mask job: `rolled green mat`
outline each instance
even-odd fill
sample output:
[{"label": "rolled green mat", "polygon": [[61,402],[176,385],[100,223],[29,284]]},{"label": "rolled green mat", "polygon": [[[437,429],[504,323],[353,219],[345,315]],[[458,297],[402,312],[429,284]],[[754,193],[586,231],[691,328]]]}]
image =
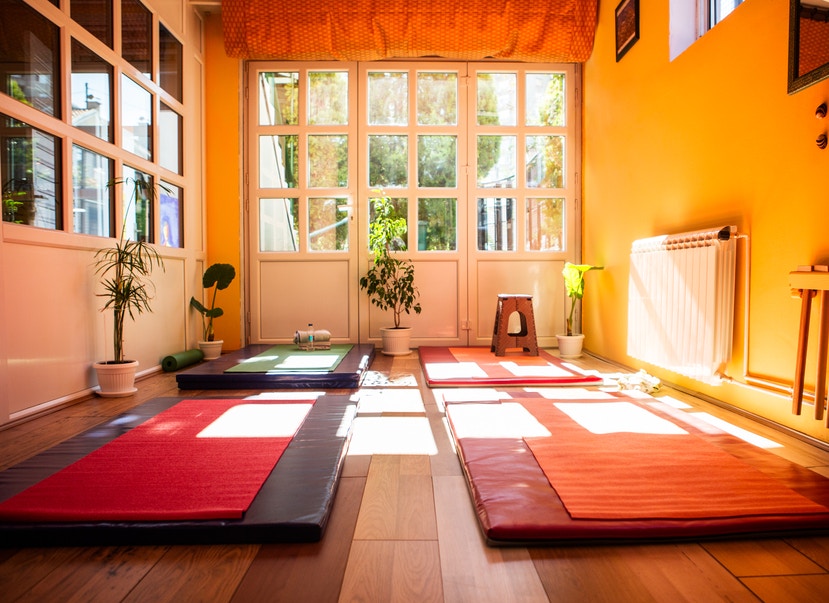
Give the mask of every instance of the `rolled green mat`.
[{"label": "rolled green mat", "polygon": [[196,349],[193,349],[169,355],[163,358],[161,364],[164,371],[169,372],[177,370],[191,365],[201,361],[204,356],[201,350]]}]

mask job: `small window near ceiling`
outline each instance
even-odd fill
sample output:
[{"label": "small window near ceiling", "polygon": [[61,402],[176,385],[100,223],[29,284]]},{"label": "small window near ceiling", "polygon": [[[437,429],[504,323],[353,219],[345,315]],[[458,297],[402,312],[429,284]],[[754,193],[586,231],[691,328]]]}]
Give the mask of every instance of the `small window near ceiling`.
[{"label": "small window near ceiling", "polygon": [[138,0],[122,0],[121,4],[122,34],[122,57],[128,61],[146,77],[151,78],[153,40],[152,33],[152,13]]},{"label": "small window near ceiling", "polygon": [[[112,0],[73,0],[70,4],[70,17],[102,42],[112,49],[113,45],[113,19]],[[57,0],[53,4],[58,5]]]},{"label": "small window near ceiling", "polygon": [[737,6],[741,4],[743,0],[699,0],[705,5],[706,5],[708,17],[708,25],[707,29],[710,29],[728,16]]},{"label": "small window near ceiling", "polygon": [[14,99],[52,116],[60,117],[60,69],[59,28],[21,0],[1,0],[0,5],[0,13],[5,24],[0,41],[0,90]]},{"label": "small window near ceiling", "polygon": [[669,0],[669,42],[670,60],[674,59],[687,49],[698,39],[733,12],[745,0]]}]

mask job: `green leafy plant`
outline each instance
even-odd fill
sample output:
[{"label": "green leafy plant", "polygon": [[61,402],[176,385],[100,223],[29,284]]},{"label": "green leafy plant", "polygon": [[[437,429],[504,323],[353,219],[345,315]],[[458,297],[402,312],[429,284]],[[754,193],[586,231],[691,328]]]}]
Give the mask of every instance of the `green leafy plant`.
[{"label": "green leafy plant", "polygon": [[570,309],[566,321],[567,335],[570,336],[574,335],[573,324],[575,307],[577,301],[583,298],[585,285],[584,276],[587,271],[596,269],[600,271],[603,267],[584,264],[575,264],[566,262],[562,271],[567,294],[570,299]]},{"label": "green leafy plant", "polygon": [[[149,244],[143,241],[133,241],[126,237],[126,223],[128,212],[125,208],[123,222],[119,238],[114,247],[107,247],[98,250],[95,255],[95,273],[100,275],[103,293],[96,294],[106,300],[102,310],[113,310],[113,360],[107,362],[118,363],[130,362],[124,357],[124,326],[127,315],[133,321],[137,315],[151,311],[150,302],[154,293],[154,287],[149,279],[155,266],[164,270],[163,260],[156,250]],[[155,190],[150,182],[143,178],[120,178],[110,182],[107,186],[131,185],[133,190],[127,205],[137,204],[139,200],[154,199]]]},{"label": "green leafy plant", "polygon": [[[213,326],[214,319],[220,317],[224,314],[223,309],[215,306],[218,291],[227,289],[236,276],[235,268],[231,265],[224,263],[214,263],[206,269],[203,275],[202,284],[207,291],[210,298],[210,306],[207,307],[194,297],[191,297],[190,306],[202,314],[203,326],[203,341],[213,341],[215,336]],[[212,287],[212,296],[209,292]]]},{"label": "green leafy plant", "polygon": [[407,231],[405,218],[393,216],[394,208],[392,202],[386,195],[374,199],[375,216],[369,227],[369,248],[373,255],[373,264],[366,275],[359,279],[360,288],[366,290],[372,304],[383,310],[391,310],[394,317],[394,328],[400,328],[401,313],[409,314],[413,312],[420,315],[422,309],[418,300],[419,292],[414,283],[414,266],[410,260],[396,257],[392,254],[395,246],[405,251],[405,244],[400,244]]}]

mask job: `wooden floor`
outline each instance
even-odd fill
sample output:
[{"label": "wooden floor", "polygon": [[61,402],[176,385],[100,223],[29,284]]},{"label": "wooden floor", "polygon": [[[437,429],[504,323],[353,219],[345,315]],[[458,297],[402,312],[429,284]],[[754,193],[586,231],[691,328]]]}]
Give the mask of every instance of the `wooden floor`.
[{"label": "wooden floor", "polygon": [[[522,601],[603,602],[825,601],[829,599],[829,537],[799,538],[655,545],[491,548],[484,545],[457,458],[446,433],[442,416],[428,387],[394,387],[363,395],[350,450],[327,532],[320,543],[289,545],[103,547],[98,548],[0,549],[0,601],[162,601],[259,602],[398,601],[497,602]],[[155,375],[141,381],[137,395],[123,399],[92,398],[0,432],[0,469],[4,469],[153,397],[179,395],[173,373]],[[777,453],[829,476],[829,454],[767,428],[672,391],[666,393],[784,445]],[[378,357],[371,368],[395,380],[410,373],[423,383],[416,354],[406,357]],[[222,391],[222,395],[246,395],[246,391]],[[201,392],[188,390],[187,397],[197,397]],[[595,359],[585,361],[601,368]]]}]

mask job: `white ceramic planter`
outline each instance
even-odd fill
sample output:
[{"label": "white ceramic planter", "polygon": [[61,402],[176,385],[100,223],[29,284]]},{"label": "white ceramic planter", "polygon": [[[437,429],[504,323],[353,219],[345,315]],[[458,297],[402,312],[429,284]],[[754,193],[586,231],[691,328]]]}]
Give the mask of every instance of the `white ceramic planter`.
[{"label": "white ceramic planter", "polygon": [[204,360],[212,360],[220,357],[222,352],[223,340],[216,340],[212,341],[199,341],[198,344],[199,349],[203,352]]},{"label": "white ceramic planter", "polygon": [[382,340],[382,354],[395,356],[400,355],[406,355],[411,353],[410,345],[411,331],[411,327],[404,327],[396,328],[389,327],[385,328],[381,328]]},{"label": "white ceramic planter", "polygon": [[566,335],[557,335],[559,354],[560,358],[575,358],[581,356],[582,354],[584,335],[582,334],[568,336]]},{"label": "white ceramic planter", "polygon": [[137,391],[134,385],[136,371],[139,364],[138,361],[129,361],[124,363],[104,362],[96,362],[94,365],[98,379],[99,387],[98,395],[105,397],[123,397],[131,395]]}]

